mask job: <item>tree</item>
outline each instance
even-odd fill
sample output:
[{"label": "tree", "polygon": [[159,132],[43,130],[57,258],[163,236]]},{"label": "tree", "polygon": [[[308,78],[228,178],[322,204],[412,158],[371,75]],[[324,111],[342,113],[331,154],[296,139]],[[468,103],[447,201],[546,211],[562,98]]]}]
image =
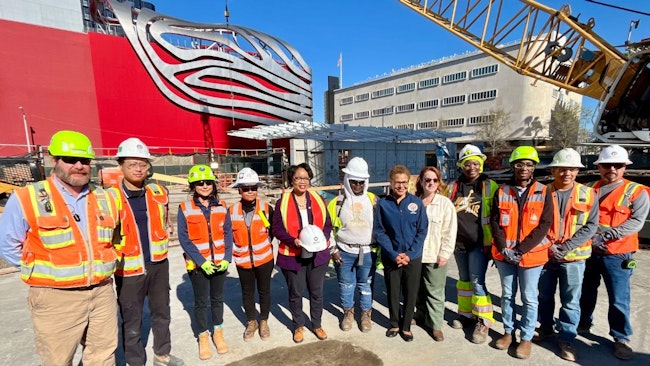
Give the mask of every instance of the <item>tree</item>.
[{"label": "tree", "polygon": [[511,114],[500,108],[499,109],[490,110],[490,111],[486,122],[479,125],[476,131],[476,138],[485,142],[490,146],[490,156],[494,157],[498,156],[499,151],[508,148],[507,138],[511,123]]},{"label": "tree", "polygon": [[558,100],[553,111],[551,113],[551,117],[549,123],[549,134],[550,144],[556,151],[568,147],[575,148],[577,145],[580,129],[581,108],[577,105],[569,105],[560,100]]}]

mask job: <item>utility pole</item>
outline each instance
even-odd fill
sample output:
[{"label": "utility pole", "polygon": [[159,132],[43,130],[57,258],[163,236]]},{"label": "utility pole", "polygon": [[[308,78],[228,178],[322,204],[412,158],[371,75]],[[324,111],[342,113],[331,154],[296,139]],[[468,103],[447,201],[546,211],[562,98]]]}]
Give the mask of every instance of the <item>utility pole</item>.
[{"label": "utility pole", "polygon": [[20,109],[22,113],[24,129],[25,133],[26,143],[28,151],[28,153],[31,153],[32,151],[31,145],[29,137],[30,137],[26,115],[22,106],[19,106],[19,110]]}]

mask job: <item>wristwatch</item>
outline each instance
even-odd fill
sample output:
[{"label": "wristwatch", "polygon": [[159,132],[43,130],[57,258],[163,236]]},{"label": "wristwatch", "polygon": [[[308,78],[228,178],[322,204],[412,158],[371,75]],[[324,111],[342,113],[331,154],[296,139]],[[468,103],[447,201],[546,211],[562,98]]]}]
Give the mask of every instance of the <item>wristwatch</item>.
[{"label": "wristwatch", "polygon": [[607,232],[603,234],[603,239],[607,242],[613,240],[614,238],[613,234],[611,232]]}]

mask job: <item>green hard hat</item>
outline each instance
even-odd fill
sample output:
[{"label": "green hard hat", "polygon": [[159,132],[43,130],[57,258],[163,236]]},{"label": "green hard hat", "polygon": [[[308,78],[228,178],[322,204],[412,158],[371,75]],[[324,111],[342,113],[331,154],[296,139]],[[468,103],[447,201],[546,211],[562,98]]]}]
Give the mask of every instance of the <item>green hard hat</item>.
[{"label": "green hard hat", "polygon": [[89,139],[86,135],[75,131],[64,130],[56,132],[52,137],[48,149],[50,155],[56,157],[73,157],[88,158],[92,159],[95,158],[95,154],[93,150],[92,145]]},{"label": "green hard hat", "polygon": [[211,168],[206,165],[196,165],[189,169],[188,182],[191,183],[198,181],[205,180],[215,181],[216,179]]},{"label": "green hard hat", "polygon": [[511,154],[509,161],[511,163],[518,160],[531,160],[535,162],[535,163],[539,163],[539,159],[537,150],[531,146],[520,146],[515,148]]}]

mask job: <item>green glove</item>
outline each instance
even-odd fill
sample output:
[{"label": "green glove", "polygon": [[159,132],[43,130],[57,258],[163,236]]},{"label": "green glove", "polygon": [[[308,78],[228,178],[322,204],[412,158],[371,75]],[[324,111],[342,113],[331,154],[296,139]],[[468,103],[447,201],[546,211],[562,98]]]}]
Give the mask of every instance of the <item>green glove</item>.
[{"label": "green glove", "polygon": [[224,260],[223,260],[216,266],[216,270],[220,272],[226,271],[228,269],[229,263],[228,261]]},{"label": "green glove", "polygon": [[218,268],[214,266],[214,264],[209,261],[205,261],[201,266],[201,269],[208,275],[212,275],[215,273],[215,269],[217,269]]}]

